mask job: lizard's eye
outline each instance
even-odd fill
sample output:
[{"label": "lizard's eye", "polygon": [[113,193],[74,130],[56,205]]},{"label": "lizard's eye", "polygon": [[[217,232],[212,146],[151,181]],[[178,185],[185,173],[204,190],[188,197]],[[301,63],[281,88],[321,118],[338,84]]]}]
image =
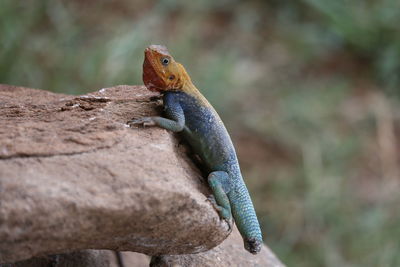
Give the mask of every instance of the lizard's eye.
[{"label": "lizard's eye", "polygon": [[169,80],[174,80],[175,79],[175,75],[170,75],[169,78]]},{"label": "lizard's eye", "polygon": [[162,58],[161,61],[162,65],[167,66],[169,64],[170,60],[166,57],[164,58]]}]

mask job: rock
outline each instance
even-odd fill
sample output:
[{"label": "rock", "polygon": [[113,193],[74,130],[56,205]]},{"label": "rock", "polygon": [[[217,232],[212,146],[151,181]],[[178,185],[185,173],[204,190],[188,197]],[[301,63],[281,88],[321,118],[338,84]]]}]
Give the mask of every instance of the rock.
[{"label": "rock", "polygon": [[115,251],[105,250],[86,250],[63,254],[45,256],[40,258],[35,258],[11,264],[0,264],[0,267],[45,267],[49,266],[64,267],[120,267],[118,260],[120,256],[120,263],[125,267],[144,267],[148,266],[157,267],[167,267],[172,266],[181,267],[191,267],[202,266],[206,267],[245,266],[254,267],[258,266],[277,267],[282,267],[284,266],[269,249],[268,247],[264,246],[260,253],[256,255],[251,255],[243,249],[242,240],[240,234],[235,226],[232,234],[222,243],[216,247],[206,252],[194,254],[154,256],[150,263],[150,257],[139,253],[122,251],[118,257]]},{"label": "rock", "polygon": [[[133,266],[136,267],[148,267],[150,262],[150,257],[143,254],[133,252],[123,251],[124,252],[120,252],[120,254],[122,266],[127,267]],[[115,252],[113,252],[113,256],[111,261],[110,267],[121,267],[119,266],[117,261]]]},{"label": "rock", "polygon": [[197,266],[208,267],[242,266],[251,267],[265,266],[270,267],[282,267],[284,266],[269,249],[266,245],[262,249],[258,255],[252,255],[244,249],[242,239],[239,232],[235,226],[232,234],[221,244],[209,251],[197,254],[179,255],[166,255],[153,257],[150,266],[153,267],[163,267],[176,266],[193,267]]},{"label": "rock", "polygon": [[[0,263],[19,261],[33,257],[87,249],[102,249],[134,251],[150,255],[199,253],[209,250],[223,241],[229,235],[227,224],[219,216],[207,199],[210,193],[205,181],[189,157],[186,147],[179,143],[177,136],[159,128],[129,128],[125,123],[128,119],[158,114],[161,110],[157,102],[149,100],[157,95],[140,86],[118,86],[81,96],[62,95],[40,90],[0,85]],[[240,239],[238,245],[243,246]]]},{"label": "rock", "polygon": [[[115,251],[105,250],[82,250],[82,251],[38,257],[9,264],[0,264],[0,267],[46,267],[50,266],[57,267],[120,267],[117,258],[118,257]],[[143,254],[132,252],[121,252],[121,261],[123,266],[128,267],[144,267],[149,266],[150,258]]]},{"label": "rock", "polygon": [[108,267],[112,266],[114,260],[113,253],[109,251],[95,250],[83,250],[81,251],[63,254],[52,255],[34,258],[27,260],[14,263],[10,264],[0,264],[0,267],[46,267],[50,266],[59,267]]}]

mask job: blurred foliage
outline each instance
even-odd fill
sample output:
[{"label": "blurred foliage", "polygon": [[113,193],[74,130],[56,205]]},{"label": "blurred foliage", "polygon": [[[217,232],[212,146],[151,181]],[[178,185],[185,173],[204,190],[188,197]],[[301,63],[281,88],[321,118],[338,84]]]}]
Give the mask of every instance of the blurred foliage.
[{"label": "blurred foliage", "polygon": [[355,56],[363,59],[371,64],[371,70],[382,85],[384,89],[391,93],[396,93],[399,97],[400,75],[400,31],[398,24],[400,21],[400,2],[393,0],[375,1],[371,0],[367,1],[354,1],[342,0],[338,1],[316,0],[302,0],[316,10],[321,19],[321,26],[325,28],[330,34],[334,35],[339,42]]},{"label": "blurred foliage", "polygon": [[148,44],[166,44],[175,58],[186,66],[194,81],[220,113],[232,133],[247,182],[255,203],[267,243],[288,266],[400,266],[400,211],[398,155],[400,62],[400,2],[393,0],[346,1],[308,0],[293,2],[270,0],[179,1],[110,0],[60,1],[49,0],[27,1],[2,0],[0,4],[0,82],[75,94],[83,93],[118,84],[141,84],[141,67],[144,49]]}]

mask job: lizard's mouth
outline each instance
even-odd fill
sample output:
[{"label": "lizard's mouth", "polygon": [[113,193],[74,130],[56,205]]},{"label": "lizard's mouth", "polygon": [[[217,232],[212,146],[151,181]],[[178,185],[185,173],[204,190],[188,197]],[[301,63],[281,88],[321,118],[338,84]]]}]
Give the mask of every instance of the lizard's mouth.
[{"label": "lizard's mouth", "polygon": [[148,90],[153,91],[162,91],[165,89],[166,85],[165,83],[158,73],[153,62],[154,58],[150,49],[146,49],[145,52],[145,57],[143,65],[143,81]]}]

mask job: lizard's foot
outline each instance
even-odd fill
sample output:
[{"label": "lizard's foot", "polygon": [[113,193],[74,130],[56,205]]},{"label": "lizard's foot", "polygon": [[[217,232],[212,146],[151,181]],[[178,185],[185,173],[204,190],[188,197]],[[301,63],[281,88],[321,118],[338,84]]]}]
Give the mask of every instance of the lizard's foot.
[{"label": "lizard's foot", "polygon": [[232,218],[228,219],[226,218],[224,219],[228,226],[228,232],[231,232],[232,231],[234,222]]},{"label": "lizard's foot", "polygon": [[233,220],[231,215],[229,211],[221,206],[218,205],[214,196],[215,195],[210,195],[207,199],[212,205],[217,212],[218,212],[220,219],[224,220],[228,225],[229,228],[228,229],[229,233],[232,229],[233,225]]},{"label": "lizard's foot", "polygon": [[142,127],[150,126],[154,126],[155,124],[154,120],[150,117],[142,117],[144,118],[134,119],[133,119],[127,122],[127,123],[130,127],[135,126],[144,126]]},{"label": "lizard's foot", "polygon": [[209,195],[211,196],[207,197],[207,199],[213,206],[218,212],[219,213],[221,211],[222,207],[218,205],[214,196],[215,195]]}]

